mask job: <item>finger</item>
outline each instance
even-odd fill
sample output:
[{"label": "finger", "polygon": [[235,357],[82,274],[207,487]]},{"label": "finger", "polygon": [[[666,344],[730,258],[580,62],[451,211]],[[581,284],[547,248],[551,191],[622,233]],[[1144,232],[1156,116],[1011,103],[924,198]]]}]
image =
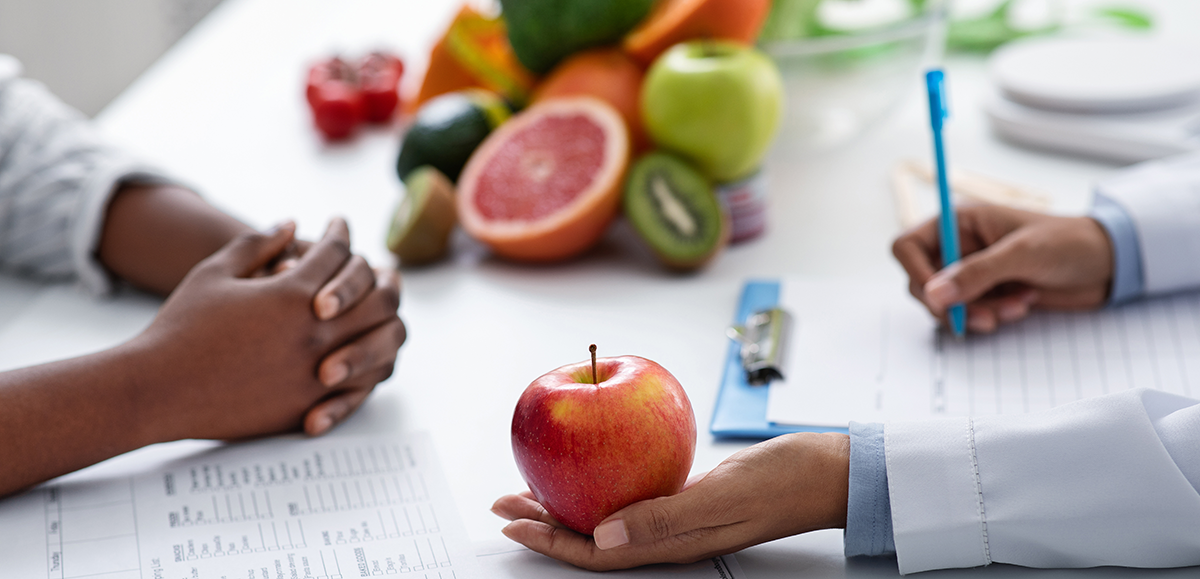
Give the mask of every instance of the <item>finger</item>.
[{"label": "finger", "polygon": [[314,292],[333,277],[351,257],[349,234],[345,220],[335,217],[330,223],[324,236],[305,253],[294,268],[287,273],[302,279],[306,286],[313,288]]},{"label": "finger", "polygon": [[1025,318],[1030,314],[1032,306],[1037,303],[1040,298],[1040,292],[1033,288],[1025,288],[1011,294],[998,297],[993,300],[997,318],[1003,323],[1012,323]]},{"label": "finger", "polygon": [[249,277],[256,271],[262,268],[284,250],[292,241],[295,231],[295,223],[289,221],[276,226],[267,232],[246,232],[239,235],[229,242],[205,261],[206,267],[214,267],[231,276],[241,278]]},{"label": "finger", "polygon": [[971,303],[967,308],[967,328],[974,333],[991,333],[997,330],[1000,325],[1017,322],[1027,317],[1031,312],[1034,305],[1040,300],[1041,292],[1033,288],[1022,288],[1013,292],[998,296],[985,298]]},{"label": "finger", "polygon": [[294,268],[299,262],[298,258],[291,257],[279,260],[269,271],[269,275],[276,275],[285,272]]},{"label": "finger", "polygon": [[307,412],[304,421],[304,431],[311,436],[315,436],[323,434],[342,421],[356,410],[373,390],[373,388],[358,388],[360,389],[347,390],[319,403]]},{"label": "finger", "polygon": [[1089,288],[1081,290],[1040,290],[1039,299],[1034,305],[1040,308],[1062,310],[1085,310],[1098,308],[1104,305],[1108,297],[1107,288]]},{"label": "finger", "polygon": [[379,325],[328,355],[323,359],[318,367],[318,378],[326,387],[332,387],[347,383],[358,383],[364,377],[377,375],[385,369],[390,376],[390,371],[394,366],[398,350],[406,338],[406,327],[398,317],[394,317],[390,320]]},{"label": "finger", "polygon": [[555,527],[567,528],[559,522],[539,503],[530,496],[525,496],[523,492],[521,495],[507,495],[497,500],[493,505],[491,511],[495,514],[510,521],[521,519],[535,520]]},{"label": "finger", "polygon": [[294,268],[299,263],[300,259],[308,250],[313,244],[307,240],[295,239],[281,254],[269,268],[268,275],[276,275]]},{"label": "finger", "polygon": [[989,306],[970,306],[967,311],[967,329],[974,333],[985,334],[989,334],[993,332],[997,329],[998,325],[996,313]]},{"label": "finger", "polygon": [[677,494],[638,502],[628,506],[609,516],[594,529],[593,536],[598,549],[606,550],[625,545],[644,545],[667,540],[700,529],[722,526],[736,521],[726,520],[719,489],[720,482],[701,480],[688,489]]},{"label": "finger", "polygon": [[938,272],[925,284],[924,293],[930,307],[944,309],[954,303],[966,303],[976,300],[1002,283],[1020,280],[1036,260],[1035,256],[1029,255],[1019,237],[1005,237],[993,245],[970,255]]},{"label": "finger", "polygon": [[503,528],[502,532],[506,537],[523,545],[531,550],[585,569],[596,571],[604,571],[635,566],[639,563],[624,559],[619,555],[596,550],[594,543],[586,536],[568,529],[529,519],[517,519]]},{"label": "finger", "polygon": [[328,320],[333,318],[343,311],[350,308],[364,298],[374,286],[375,280],[375,273],[364,258],[359,255],[353,255],[340,271],[319,290],[314,298],[313,305],[315,313],[320,320]]},{"label": "finger", "polygon": [[[718,530],[707,529],[670,540],[647,545],[637,545],[615,550],[602,550],[597,547],[595,541],[572,530],[530,519],[521,518],[513,521],[502,529],[503,534],[531,550],[585,569],[596,571],[608,571],[664,562],[687,563],[738,550],[750,543],[728,543],[728,533]],[[729,547],[716,547],[727,543]]]},{"label": "finger", "polygon": [[[326,322],[332,326],[333,335],[339,338],[339,344],[344,344],[382,324],[399,319],[397,313],[400,297],[397,277],[393,276],[376,277],[376,286],[360,302],[334,319]],[[406,336],[401,332],[395,346],[402,344]]]},{"label": "finger", "polygon": [[912,281],[923,285],[936,271],[936,267],[940,246],[937,238],[936,225],[935,221],[930,220],[903,234],[894,241],[892,249],[894,256],[905,270]]}]

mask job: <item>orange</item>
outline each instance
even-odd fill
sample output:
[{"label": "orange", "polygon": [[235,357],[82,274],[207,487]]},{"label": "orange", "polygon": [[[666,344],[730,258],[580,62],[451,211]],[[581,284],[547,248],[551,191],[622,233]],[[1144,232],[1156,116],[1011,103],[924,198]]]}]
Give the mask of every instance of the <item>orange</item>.
[{"label": "orange", "polygon": [[628,133],[622,117],[611,105],[593,97],[572,97],[542,100],[517,115],[491,133],[470,158],[458,182],[457,210],[463,229],[501,256],[520,261],[544,262],[562,260],[582,253],[597,242],[617,213],[625,170],[630,159]]},{"label": "orange", "polygon": [[748,45],[754,42],[770,10],[771,0],[660,0],[648,17],[624,38],[623,49],[646,67],[665,50],[677,43],[694,39],[708,38],[732,40]]},{"label": "orange", "polygon": [[614,107],[625,120],[635,154],[650,149],[650,143],[643,127],[639,106],[640,91],[645,73],[641,66],[616,47],[605,47],[586,50],[571,56],[551,71],[534,91],[532,102],[558,97],[573,96],[591,96],[601,99]]},{"label": "orange", "polygon": [[467,88],[483,88],[500,94],[514,104],[523,105],[536,81],[535,77],[518,62],[508,41],[507,29],[503,20],[482,15],[468,6],[463,6],[443,36],[432,48],[428,66],[416,99],[410,99],[410,108],[415,111],[421,104],[439,95]]}]

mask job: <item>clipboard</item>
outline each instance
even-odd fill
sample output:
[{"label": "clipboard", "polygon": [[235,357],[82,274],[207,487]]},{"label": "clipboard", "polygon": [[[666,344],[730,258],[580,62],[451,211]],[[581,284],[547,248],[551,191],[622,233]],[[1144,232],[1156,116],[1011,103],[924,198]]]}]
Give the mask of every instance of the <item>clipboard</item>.
[{"label": "clipboard", "polygon": [[[769,385],[751,385],[747,377],[747,371],[743,364],[740,344],[730,338],[725,364],[709,430],[715,438],[732,439],[764,439],[795,432],[848,432],[848,428],[822,427],[770,423],[766,417]],[[780,293],[780,280],[755,279],[745,282],[736,310],[734,324],[743,325],[756,313],[779,305]]]}]

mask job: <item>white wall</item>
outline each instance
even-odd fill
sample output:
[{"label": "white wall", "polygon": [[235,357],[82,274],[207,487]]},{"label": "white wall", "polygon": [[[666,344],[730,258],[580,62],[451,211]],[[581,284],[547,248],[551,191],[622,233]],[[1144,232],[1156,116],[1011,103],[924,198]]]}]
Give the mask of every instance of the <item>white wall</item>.
[{"label": "white wall", "polygon": [[99,111],[216,4],[221,0],[0,0],[0,53],[12,54],[23,62],[26,76],[40,80],[67,102],[90,116]]}]

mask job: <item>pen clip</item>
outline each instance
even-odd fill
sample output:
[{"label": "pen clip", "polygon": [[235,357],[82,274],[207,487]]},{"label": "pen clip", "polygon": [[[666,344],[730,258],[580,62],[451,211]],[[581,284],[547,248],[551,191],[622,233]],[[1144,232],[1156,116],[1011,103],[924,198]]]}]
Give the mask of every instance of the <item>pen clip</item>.
[{"label": "pen clip", "polygon": [[926,72],[926,81],[931,121],[934,128],[940,130],[943,122],[949,116],[949,112],[945,93],[944,72],[940,69],[934,69]]}]

